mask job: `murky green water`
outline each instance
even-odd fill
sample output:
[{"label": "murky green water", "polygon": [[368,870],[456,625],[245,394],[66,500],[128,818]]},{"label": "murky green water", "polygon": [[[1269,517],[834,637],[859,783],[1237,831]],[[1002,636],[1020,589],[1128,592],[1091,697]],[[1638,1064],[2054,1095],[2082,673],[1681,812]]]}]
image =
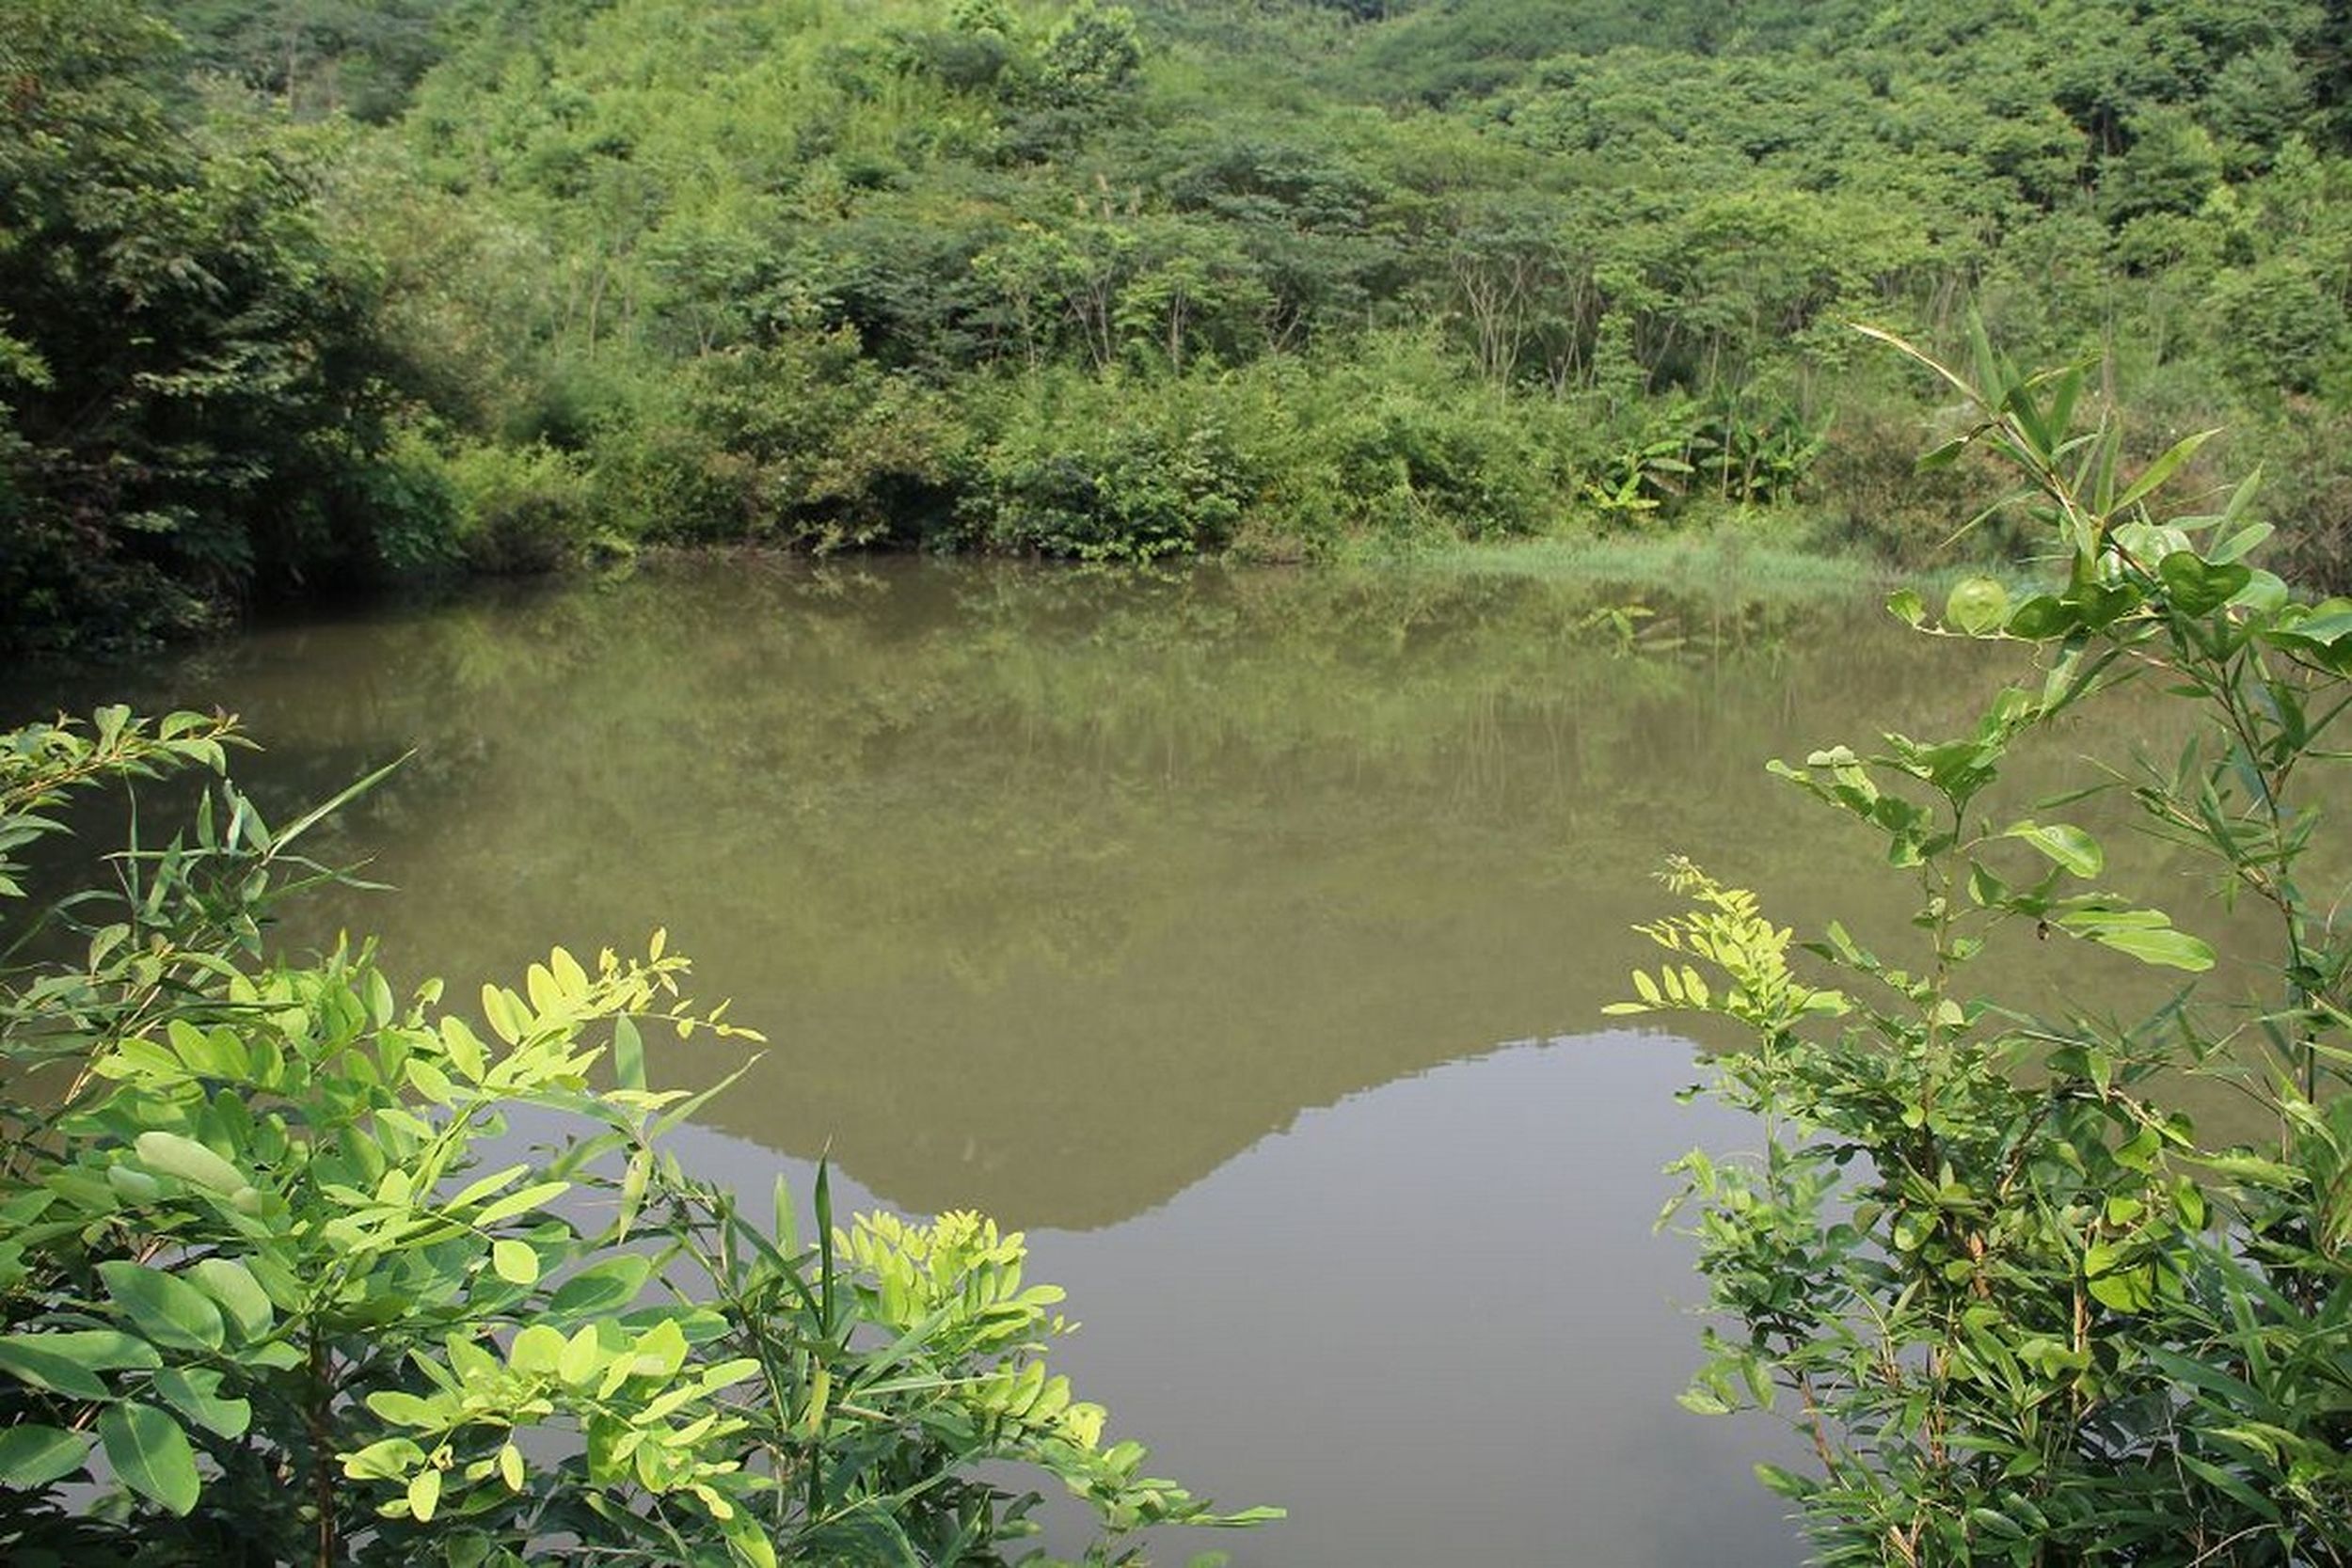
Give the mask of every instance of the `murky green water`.
[{"label": "murky green water", "polygon": [[[1626,927],[1665,907],[1647,874],[1671,848],[1765,892],[1786,920],[1899,932],[1904,889],[1841,824],[1763,774],[1763,761],[1888,727],[1929,736],[1964,721],[1999,656],[1906,635],[1867,602],[1770,607],[1644,591],[1660,615],[1630,647],[1593,612],[1632,595],[1574,583],[1399,571],[1362,576],[1205,570],[1154,580],[911,560],[829,570],[755,560],[662,566],[596,589],[523,592],[266,630],[139,677],[14,692],[9,715],[105,698],[230,706],[270,748],[246,770],[267,800],[311,798],[406,750],[414,760],[337,832],[400,893],[319,910],[295,941],[326,941],[339,922],[380,932],[396,973],[511,973],[549,944],[637,946],[658,923],[773,1048],[691,1141],[700,1163],[757,1187],[825,1152],[872,1199],[915,1211],[976,1206],[1031,1231],[1041,1275],[1065,1282],[1087,1326],[1062,1358],[1170,1472],[1230,1503],[1286,1503],[1287,1525],[1215,1542],[1247,1565],[1793,1562],[1799,1547],[1747,1472],[1771,1433],[1684,1415],[1672,1402],[1694,1358],[1688,1249],[1650,1228],[1670,1184],[1659,1167],[1693,1142],[1738,1146],[1745,1130],[1672,1094],[1697,1075],[1690,1042],[1602,1027],[1643,948]],[[2010,959],[2031,984],[2126,985],[2125,971],[2021,941]],[[2151,895],[2182,901],[2173,868],[2153,851],[2116,858]],[[665,1065],[674,1081],[707,1081],[735,1059],[699,1045]]]}]

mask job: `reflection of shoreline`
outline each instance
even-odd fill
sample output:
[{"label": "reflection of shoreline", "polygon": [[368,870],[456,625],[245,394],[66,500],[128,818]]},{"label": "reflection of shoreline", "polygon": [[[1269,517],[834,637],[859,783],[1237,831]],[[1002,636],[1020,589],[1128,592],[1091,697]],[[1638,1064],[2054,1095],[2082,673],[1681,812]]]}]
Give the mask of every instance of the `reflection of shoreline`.
[{"label": "reflection of shoreline", "polygon": [[[1655,1568],[1794,1562],[1799,1548],[1775,1498],[1753,1483],[1750,1465],[1795,1440],[1763,1420],[1700,1420],[1673,1404],[1697,1359],[1699,1281],[1683,1240],[1652,1234],[1651,1220],[1675,1184],[1661,1167],[1693,1143],[1740,1147],[1743,1121],[1715,1106],[1677,1104],[1673,1091],[1693,1074],[1690,1041],[1619,1030],[1569,1038],[1504,1041],[1317,1108],[1163,1204],[1103,1230],[1031,1229],[1029,1275],[1068,1289],[1067,1308],[1084,1326],[1052,1352],[1056,1370],[1111,1410],[1110,1435],[1148,1438],[1152,1466],[1229,1504],[1278,1497],[1291,1512],[1280,1525],[1215,1543],[1257,1568],[1353,1568],[1362,1563],[1442,1561],[1489,1568],[1561,1560],[1560,1520],[1576,1520],[1578,1560]],[[814,1168],[746,1138],[694,1127],[674,1142],[695,1176],[762,1192],[781,1174],[806,1221]],[[1048,1546],[1079,1547],[1084,1521],[1047,1501]],[[835,1166],[836,1213],[888,1203]],[[1365,1489],[1362,1477],[1409,1470],[1416,1486]],[[1203,1543],[1173,1531],[1159,1545],[1176,1561]]]},{"label": "reflection of shoreline", "polygon": [[[1111,1405],[1115,1428],[1150,1436],[1154,1465],[1224,1497],[1279,1497],[1292,1511],[1285,1524],[1230,1542],[1238,1562],[1266,1568],[1353,1568],[1363,1563],[1439,1562],[1491,1568],[1575,1560],[1654,1568],[1723,1562],[1788,1563],[1799,1554],[1777,1500],[1752,1483],[1751,1462],[1781,1453],[1769,1424],[1700,1421],[1673,1405],[1696,1358],[1697,1323],[1684,1311],[1702,1293],[1684,1242],[1652,1234],[1651,1220],[1675,1183],[1660,1168],[1693,1143],[1741,1144],[1740,1118],[1672,1098],[1692,1070],[1687,1041],[1619,1031],[1537,1043],[1507,1043],[1313,1110],[1161,1208],[1104,1232],[1032,1236],[1036,1271],[1071,1290],[1070,1307],[1089,1326],[1056,1354],[1065,1372]],[[1365,1487],[1364,1477],[1409,1474],[1413,1487]]]},{"label": "reflection of shoreline", "polygon": [[[1630,653],[1594,630],[1592,585],[1422,573],[1171,572],[1138,579],[1008,565],[880,561],[848,578],[684,562],[601,590],[474,600],[265,632],[188,667],[175,698],[239,707],[270,748],[247,770],[265,803],[314,799],[406,747],[417,757],[326,846],[361,846],[401,893],[319,909],[292,939],[330,941],[336,923],[383,931],[395,972],[470,978],[514,971],[553,940],[583,949],[638,942],[659,921],[699,963],[695,986],[776,1041],[755,1078],[713,1108],[718,1123],[803,1155],[829,1147],[890,1199],[917,1208],[976,1203],[1015,1223],[1102,1227],[1165,1202],[1302,1112],[1448,1060],[1452,1043],[1548,1033],[1594,1021],[1645,951],[1626,927],[1663,907],[1646,874],[1669,847],[1765,892],[1777,919],[1810,927],[1827,911],[1900,941],[1906,885],[1872,864],[1864,838],[1763,776],[1761,762],[1888,722],[1923,735],[1958,723],[1978,685],[1953,665],[1994,654],[1915,639],[1867,605],[1706,612],[1716,640]],[[678,1053],[682,1075],[707,1081],[723,1060],[702,1045]],[[2026,947],[2025,961],[2055,974],[2078,956]]]}]

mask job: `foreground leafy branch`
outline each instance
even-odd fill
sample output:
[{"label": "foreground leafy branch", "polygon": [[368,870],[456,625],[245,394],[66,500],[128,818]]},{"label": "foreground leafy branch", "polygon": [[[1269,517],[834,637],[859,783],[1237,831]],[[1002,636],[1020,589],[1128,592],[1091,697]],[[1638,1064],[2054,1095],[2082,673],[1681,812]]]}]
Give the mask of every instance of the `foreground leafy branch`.
[{"label": "foreground leafy branch", "polygon": [[[1046,1368],[1059,1291],[1024,1282],[1024,1240],[969,1213],[920,1225],[871,1214],[836,1230],[820,1171],[813,1241],[802,1243],[787,1190],[759,1216],[683,1169],[660,1140],[710,1098],[649,1086],[644,1029],[756,1040],[679,994],[687,965],[656,936],[644,958],[551,953],[517,988],[484,985],[472,1018],[447,1007],[437,981],[401,998],[364,945],[301,965],[265,957],[262,936],[278,897],[329,874],[296,850],[324,808],[273,831],[224,775],[183,835],[112,856],[113,880],[36,904],[24,863],[75,792],[225,763],[234,723],[180,713],[151,726],[108,708],[89,725],[36,725],[0,736],[0,1555],[11,1562],[637,1563],[991,1563],[1030,1529],[1030,1505],[974,1468],[1006,1461],[1060,1481],[1095,1509],[1105,1533],[1091,1561],[1139,1561],[1118,1539],[1151,1524],[1249,1524],[1271,1511],[1218,1515],[1173,1483],[1144,1475],[1139,1444],[1101,1445],[1104,1416]],[[509,1118],[523,1109],[563,1117],[553,1148],[525,1153]]]},{"label": "foreground leafy branch", "polygon": [[[1713,1307],[1728,1319],[1685,1402],[1704,1412],[1778,1406],[1803,1434],[1814,1460],[1804,1471],[1759,1465],[1765,1482],[1794,1500],[1824,1562],[2325,1564],[2352,1559],[2352,1098],[2344,1095],[2351,953],[2336,927],[2319,779],[2352,689],[2352,600],[2308,603],[2248,558],[2268,530],[2243,521],[2251,482],[2211,515],[2160,515],[2152,509],[2204,437],[2197,436],[2126,476],[2112,424],[2078,428],[2082,371],[2020,375],[1979,337],[1971,372],[1879,333],[1965,400],[1967,429],[1925,464],[1984,448],[2021,477],[2016,496],[2063,553],[2065,586],[2018,601],[1988,578],[1955,588],[1939,626],[1909,592],[1891,608],[1923,630],[2011,642],[2033,658],[2033,678],[1996,692],[1970,732],[1932,742],[1889,733],[1868,752],[1835,746],[1773,770],[1874,832],[1918,888],[1913,951],[1885,958],[1837,924],[1801,945],[1744,895],[1679,862],[1666,880],[1692,908],[1645,928],[1677,961],[1635,979],[1629,1011],[1694,1010],[1735,1020],[1755,1044],[1718,1062],[1712,1094],[1762,1120],[1760,1159],[1690,1156],[1678,1165]],[[2213,947],[2106,885],[2103,847],[2059,802],[2015,819],[1988,803],[2012,748],[2079,704],[2152,678],[2195,725],[2178,758],[2102,765],[2092,787],[2123,791],[2153,832],[2202,857],[2221,887],[2270,910],[2265,999],[2236,1006],[2188,989],[2133,1023],[2035,1016],[1979,990],[1979,963],[2003,940],[2080,941],[2189,975],[2215,965]],[[2226,1080],[2265,1107],[2276,1137],[2261,1146],[2216,1147],[2176,1105],[2182,1074]]]}]

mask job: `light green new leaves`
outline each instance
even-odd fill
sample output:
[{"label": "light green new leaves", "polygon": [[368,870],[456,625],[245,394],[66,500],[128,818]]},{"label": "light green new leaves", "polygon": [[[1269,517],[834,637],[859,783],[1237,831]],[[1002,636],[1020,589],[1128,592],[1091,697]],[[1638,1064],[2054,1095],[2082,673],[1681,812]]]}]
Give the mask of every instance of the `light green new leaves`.
[{"label": "light green new leaves", "polygon": [[532,1024],[531,1013],[512,991],[492,984],[485,984],[481,990],[481,1001],[485,1017],[499,1038],[510,1046],[518,1043]]},{"label": "light green new leaves", "polygon": [[[1879,757],[1835,748],[1780,773],[1880,832],[1918,885],[1912,923],[1932,961],[1874,955],[1837,927],[1806,952],[1868,986],[1838,1023],[1784,1011],[1751,1018],[1754,1047],[1715,1057],[1714,1097],[1761,1121],[1761,1159],[1690,1157],[1677,1167],[1712,1307],[1740,1328],[1714,1332],[1693,1408],[1770,1407],[1779,1390],[1795,1392],[1819,1470],[1758,1472],[1798,1504],[1824,1560],[2009,1562],[2170,1552],[2189,1535],[2298,1560],[2340,1552],[2347,1511],[2338,1404],[2310,1373],[2342,1362],[2342,1324],[2313,1307],[2342,1297],[2352,1228],[2338,1201],[2352,1157],[2352,962],[2341,942],[2340,846],[2322,846],[2328,795],[2312,777],[2348,753],[2326,730],[2352,709],[2352,599],[2312,603],[2242,558],[2261,540],[2240,484],[2218,515],[2156,515],[2152,505],[2205,440],[2191,436],[2132,478],[2112,420],[2076,429],[2090,384],[2081,366],[2023,375],[1976,330],[1973,377],[1884,335],[1963,398],[1969,429],[1931,462],[1975,445],[2005,460],[2034,519],[2062,549],[2066,578],[2014,607],[1990,578],[1953,588],[1941,629],[2026,642],[2039,677],[1995,694],[1971,733],[1934,742],[1890,735]],[[1980,809],[2017,742],[2078,704],[2144,676],[2152,730],[2188,729],[2178,761],[2104,766],[2168,842],[2281,918],[2237,939],[2250,987],[2179,987],[2137,1021],[2023,1006],[1980,990],[2002,928],[2090,941],[2144,963],[2193,974],[2215,966],[2215,950],[2157,911],[2106,891],[2060,890],[2110,874],[2100,841],[2072,823],[1984,820]],[[1635,982],[1642,1003],[1719,1010],[1728,951],[1702,911],[1643,928],[1682,958]],[[2173,1085],[2198,1073],[2222,1079],[2274,1113],[2260,1153],[2202,1147]],[[1928,605],[1904,592],[1888,608],[1924,630]],[[1769,1369],[1769,1379],[1742,1387],[1737,1368]]]},{"label": "light green new leaves", "polygon": [[367,1408],[381,1418],[397,1425],[429,1429],[440,1423],[443,1418],[443,1406],[431,1398],[397,1389],[388,1389],[370,1394],[365,1401]]},{"label": "light green new leaves", "polygon": [[477,1227],[485,1227],[536,1210],[570,1189],[570,1183],[563,1180],[550,1180],[532,1184],[488,1202],[477,1212],[465,1216],[469,1223]]},{"label": "light green new leaves", "polygon": [[510,1238],[495,1241],[492,1250],[492,1266],[498,1275],[512,1284],[529,1286],[535,1284],[541,1271],[537,1253],[526,1243]]},{"label": "light green new leaves", "polygon": [[624,1090],[644,1091],[647,1086],[642,1035],[632,1020],[625,1015],[615,1020],[613,1030],[613,1060],[616,1082]]},{"label": "light green new leaves", "polygon": [[142,1164],[158,1172],[173,1176],[223,1194],[233,1195],[249,1184],[241,1172],[215,1152],[190,1138],[167,1131],[149,1131],[138,1135],[134,1146]]},{"label": "light green new leaves", "polygon": [[[1027,1464],[1068,1482],[1109,1523],[1212,1518],[1187,1495],[1092,1451],[1102,1418],[1036,1360],[1056,1291],[1021,1282],[1021,1241],[970,1217],[858,1229],[865,1269],[839,1260],[820,1178],[818,1247],[763,1234],[654,1141],[708,1098],[649,1088],[642,1020],[660,1020],[683,1037],[756,1037],[682,999],[660,935],[644,961],[552,952],[515,989],[485,987],[478,1026],[439,1011],[441,988],[428,981],[402,1003],[363,945],[309,964],[252,963],[262,909],[246,870],[319,820],[310,813],[273,834],[246,797],[227,794],[170,850],[130,858],[136,891],[85,895],[120,906],[45,984],[77,1007],[117,981],[147,1012],[108,1038],[0,981],[0,1011],[88,1049],[85,1103],[15,1110],[13,1151],[30,1173],[0,1205],[0,1252],[13,1332],[0,1333],[0,1388],[26,1418],[0,1432],[0,1486],[32,1516],[108,1558],[177,1540],[165,1518],[199,1506],[239,1521],[272,1560],[303,1557],[317,1528],[381,1532],[389,1559],[438,1551],[455,1564],[491,1560],[494,1540],[537,1550],[555,1530],[586,1554],[647,1564],[678,1561],[672,1539],[647,1547],[648,1498],[675,1509],[697,1561],[832,1560],[819,1538],[854,1512],[906,1539],[953,1539],[974,1560],[1022,1532],[1019,1505],[954,1485],[983,1463]],[[300,1520],[258,1494],[317,1453],[320,1401],[350,1434],[330,1520]],[[580,1113],[601,1129],[527,1163],[480,1162],[520,1106]],[[617,1198],[618,1225],[593,1235],[548,1206],[584,1194]],[[45,776],[19,736],[0,735],[0,786]],[[803,1453],[811,1488],[744,1463],[746,1452]],[[591,1461],[532,1470],[524,1454],[536,1432]],[[82,1472],[122,1494],[93,1510],[60,1490]],[[199,929],[185,953],[158,958],[182,911]],[[117,709],[101,725],[130,758],[134,725]],[[654,1283],[704,1304],[642,1305]],[[651,1235],[641,1252],[618,1243],[642,1212]],[[619,1087],[598,1089],[592,1069],[609,1049]],[[0,804],[0,860],[21,843]],[[11,1532],[4,1554],[52,1544]],[[228,869],[225,895],[197,875]]]},{"label": "light green new leaves", "polygon": [[442,1472],[437,1468],[425,1468],[412,1476],[406,1487],[405,1497],[410,1514],[421,1523],[430,1521],[435,1513],[442,1489]]}]

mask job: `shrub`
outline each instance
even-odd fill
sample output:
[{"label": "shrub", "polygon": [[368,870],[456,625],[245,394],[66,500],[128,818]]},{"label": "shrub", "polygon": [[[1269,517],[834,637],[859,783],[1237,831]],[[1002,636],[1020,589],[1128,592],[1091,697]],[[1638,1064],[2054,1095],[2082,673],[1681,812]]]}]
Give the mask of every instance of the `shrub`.
[{"label": "shrub", "polygon": [[1898,566],[1917,567],[1960,554],[1975,558],[2014,558],[2030,548],[2028,536],[2003,514],[1987,519],[1972,531],[1964,525],[1983,508],[1986,486],[1983,466],[1976,459],[1921,474],[1915,460],[1929,440],[1930,427],[1912,407],[1867,400],[1836,415],[1805,488],[1819,494],[1832,545],[1858,546]]},{"label": "shrub", "polygon": [[632,540],[739,540],[754,535],[759,504],[756,463],[748,456],[729,449],[723,435],[695,419],[684,375],[642,388],[625,410],[611,413],[597,430],[586,452],[599,515],[617,532]]},{"label": "shrub", "polygon": [[1503,538],[1540,531],[1558,516],[1572,487],[1563,470],[1563,455],[1576,445],[1575,432],[1562,428],[1563,404],[1505,398],[1479,383],[1428,336],[1391,333],[1369,339],[1346,360],[1327,363],[1313,404],[1312,436],[1330,453],[1342,485],[1342,503],[1357,528],[1391,536]]},{"label": "shrub", "polygon": [[947,529],[966,436],[939,395],[860,358],[855,333],[787,333],[773,343],[703,354],[669,384],[649,387],[600,431],[592,451],[596,492],[615,525],[631,538],[742,540],[817,549],[931,540]]},{"label": "shrub", "polygon": [[2340,285],[2299,258],[2282,257],[2222,275],[2206,299],[2220,367],[2241,391],[2260,399],[2284,393],[2308,395],[2342,379],[2352,350],[2352,324],[2347,321]]},{"label": "shrub", "polygon": [[[771,1217],[690,1176],[659,1139],[707,1099],[650,1086],[642,1024],[695,1037],[756,1038],[679,998],[686,964],[656,936],[644,958],[551,953],[517,989],[485,985],[471,1018],[445,1006],[438,981],[400,994],[363,943],[305,964],[267,957],[262,938],[278,897],[328,873],[299,857],[305,834],[335,802],[272,829],[225,777],[181,836],[115,856],[117,881],[37,904],[27,894],[26,848],[59,834],[52,813],[92,784],[223,767],[233,723],[180,713],[149,727],[108,708],[88,726],[37,723],[0,737],[0,1557],[13,1563],[712,1564],[990,1564],[1026,1529],[1029,1502],[999,1489],[1002,1461],[1064,1483],[1092,1505],[1110,1537],[1163,1521],[1223,1522],[1178,1487],[1142,1475],[1137,1444],[1101,1445],[1104,1411],[1077,1401],[1043,1359],[1059,1291],[1025,1281],[1023,1241],[969,1213],[920,1225],[874,1214],[834,1230],[821,1169],[808,1241],[780,1186]],[[532,1153],[505,1134],[519,1112],[555,1113],[573,1132]]]},{"label": "shrub", "polygon": [[[1728,1018],[1754,1034],[1753,1049],[1720,1059],[1712,1094],[1763,1119],[1760,1160],[1692,1154],[1680,1166],[1713,1307],[1731,1321],[1685,1402],[1705,1412],[1788,1401],[1812,1462],[1758,1473],[1795,1503],[1825,1562],[2315,1564],[2352,1561],[2352,1266],[2344,1180],[2352,1167],[2352,958],[2320,877],[2318,780],[2352,669],[2352,601],[2303,602],[2245,558],[2269,531],[2247,520],[2248,486],[2214,516],[2158,516],[2150,506],[2200,442],[2183,441],[2134,477],[2120,470],[2115,431],[2074,432],[2082,372],[2021,377],[1980,344],[1973,380],[1929,362],[1971,410],[1947,458],[1980,447],[2022,477],[2071,572],[2063,588],[2013,605],[1991,578],[1964,580],[1947,600],[1940,633],[2014,643],[2037,667],[1995,695],[1971,732],[1940,741],[1887,734],[1873,752],[1833,746],[1774,770],[1873,832],[1919,883],[1918,951],[1883,950],[1837,925],[1801,947],[1752,898],[1679,862],[1668,880],[1692,908],[1645,928],[1677,958],[1620,1010],[1691,1009]],[[2270,916],[2250,1006],[2185,990],[2138,1022],[2037,1016],[1973,989],[1978,960],[2004,941],[2087,942],[2186,976],[2215,964],[2213,948],[2106,883],[2102,847],[2057,800],[2013,820],[1989,803],[2011,747],[2141,673],[2199,721],[2181,754],[2106,765],[2158,836],[2203,856],[2217,881]],[[2185,1074],[2223,1079],[2267,1111],[2276,1134],[2258,1148],[2203,1137],[2166,1086]],[[1926,607],[1905,593],[1893,608],[1922,626]]]},{"label": "shrub", "polygon": [[592,529],[588,484],[573,458],[545,446],[514,447],[466,441],[445,458],[445,473],[456,514],[456,547],[469,567],[488,574],[548,572],[576,559],[587,546]]},{"label": "shrub", "polygon": [[1432,397],[1420,388],[1399,387],[1370,394],[1359,407],[1336,419],[1328,436],[1350,509],[1375,531],[1396,535],[1446,535],[1472,539],[1509,537],[1537,531],[1552,510],[1539,477],[1544,467],[1519,422],[1524,411],[1489,396]]},{"label": "shrub", "polygon": [[2352,590],[2352,417],[2315,399],[2291,398],[2251,433],[2250,444],[2262,462],[2266,483],[2259,500],[2263,514],[2280,530],[2275,553],[2295,579],[2325,593]]},{"label": "shrub", "polygon": [[1219,549],[1232,534],[1257,489],[1233,436],[1219,418],[1216,401],[1179,382],[1152,388],[1057,374],[1037,379],[1009,412],[1003,430],[981,456],[964,514],[988,544],[1090,560],[1145,560]]},{"label": "shrub", "polygon": [[393,427],[380,453],[355,475],[355,485],[369,515],[373,554],[380,564],[393,573],[426,571],[453,564],[461,558],[461,504],[448,462],[435,437],[439,433],[421,421],[405,421]]}]

